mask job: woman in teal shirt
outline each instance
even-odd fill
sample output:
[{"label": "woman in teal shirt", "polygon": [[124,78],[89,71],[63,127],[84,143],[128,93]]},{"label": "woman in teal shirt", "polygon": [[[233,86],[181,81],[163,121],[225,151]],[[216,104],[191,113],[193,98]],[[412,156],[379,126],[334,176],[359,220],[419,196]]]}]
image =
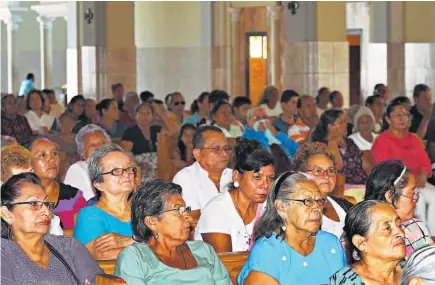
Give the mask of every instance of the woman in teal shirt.
[{"label": "woman in teal shirt", "polygon": [[140,185],[134,195],[131,202],[133,237],[136,243],[127,247],[119,254],[115,271],[115,275],[123,279],[130,285],[175,284],[228,285],[232,284],[229,274],[211,246],[201,241],[188,241],[192,219],[190,214],[191,210],[185,203],[181,196],[182,189],[179,185],[161,180],[157,180]]}]

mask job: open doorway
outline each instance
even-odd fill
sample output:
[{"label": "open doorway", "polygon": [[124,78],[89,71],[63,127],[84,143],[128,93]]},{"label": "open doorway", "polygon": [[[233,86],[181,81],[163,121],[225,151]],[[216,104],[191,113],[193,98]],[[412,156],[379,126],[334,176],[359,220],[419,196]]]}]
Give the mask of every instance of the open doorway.
[{"label": "open doorway", "polygon": [[347,39],[349,43],[349,85],[350,105],[359,104],[363,104],[363,100],[361,92],[361,34],[362,30],[358,30],[348,30]]},{"label": "open doorway", "polygon": [[253,105],[257,105],[267,84],[267,36],[266,32],[250,32],[246,34],[246,61],[245,65],[246,75],[246,87],[247,93]]}]

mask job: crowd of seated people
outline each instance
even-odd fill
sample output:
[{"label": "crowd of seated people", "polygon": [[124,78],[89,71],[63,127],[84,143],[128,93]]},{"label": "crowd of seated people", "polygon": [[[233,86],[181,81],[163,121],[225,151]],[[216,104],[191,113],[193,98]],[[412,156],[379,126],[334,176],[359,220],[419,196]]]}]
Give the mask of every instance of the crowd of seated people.
[{"label": "crowd of seated people", "polygon": [[[103,274],[105,261],[113,265],[111,272],[128,284],[330,284],[353,285],[366,284],[419,285],[435,281],[433,273],[435,224],[435,187],[430,183],[432,174],[431,153],[435,117],[432,113],[431,90],[422,83],[413,88],[413,107],[407,97],[389,98],[388,87],[379,83],[364,106],[354,105],[346,111],[342,92],[324,87],[319,90],[316,98],[293,90],[280,91],[274,86],[266,86],[259,104],[253,105],[248,97],[232,97],[222,89],[202,92],[187,111],[184,95],[177,91],[167,94],[163,103],[149,91],[124,93],[124,85],[112,84],[113,97],[99,101],[76,94],[66,105],[59,104],[53,90],[29,88],[21,97],[2,93],[1,152],[2,284],[99,284],[97,280],[111,277]],[[238,266],[230,265],[231,255]]]}]

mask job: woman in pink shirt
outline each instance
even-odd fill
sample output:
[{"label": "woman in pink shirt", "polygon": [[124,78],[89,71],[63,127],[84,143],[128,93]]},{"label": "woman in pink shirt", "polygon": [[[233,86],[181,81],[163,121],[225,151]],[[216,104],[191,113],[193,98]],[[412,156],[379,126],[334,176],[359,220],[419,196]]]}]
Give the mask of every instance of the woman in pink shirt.
[{"label": "woman in pink shirt", "polygon": [[431,164],[429,158],[423,147],[421,140],[415,134],[408,132],[409,120],[410,115],[406,108],[401,103],[392,103],[387,107],[386,114],[386,119],[390,126],[389,129],[380,134],[376,139],[372,148],[372,153],[376,164],[386,160],[390,160],[394,159],[401,160],[404,164],[416,176],[416,187],[421,189],[421,196],[417,205],[416,214],[427,224],[432,235],[435,234],[435,187],[427,182],[428,177],[432,175]]}]

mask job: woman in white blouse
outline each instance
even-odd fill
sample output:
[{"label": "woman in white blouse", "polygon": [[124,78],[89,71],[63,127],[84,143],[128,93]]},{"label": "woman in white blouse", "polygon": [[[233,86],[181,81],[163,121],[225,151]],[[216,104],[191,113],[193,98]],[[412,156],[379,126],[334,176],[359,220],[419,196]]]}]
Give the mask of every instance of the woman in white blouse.
[{"label": "woman in white blouse", "polygon": [[237,141],[234,154],[236,163],[233,173],[232,183],[229,191],[218,195],[211,200],[202,211],[195,233],[195,240],[203,240],[212,246],[217,253],[222,252],[227,252],[248,251],[255,222],[261,214],[263,205],[267,197],[268,192],[275,177],[275,172],[273,166],[274,158],[267,150],[263,149],[259,141],[246,139],[239,137]]},{"label": "woman in white blouse", "polygon": [[39,90],[33,89],[27,93],[26,98],[26,107],[28,111],[24,116],[26,117],[31,128],[34,134],[39,134],[37,133],[48,135],[50,129],[53,123],[54,119],[47,114],[43,112],[44,98]]},{"label": "woman in white blouse", "polygon": [[371,150],[374,141],[377,135],[374,133],[375,125],[375,118],[371,110],[367,107],[362,106],[355,115],[353,124],[354,124],[353,134],[348,137],[352,139],[361,151]]}]

